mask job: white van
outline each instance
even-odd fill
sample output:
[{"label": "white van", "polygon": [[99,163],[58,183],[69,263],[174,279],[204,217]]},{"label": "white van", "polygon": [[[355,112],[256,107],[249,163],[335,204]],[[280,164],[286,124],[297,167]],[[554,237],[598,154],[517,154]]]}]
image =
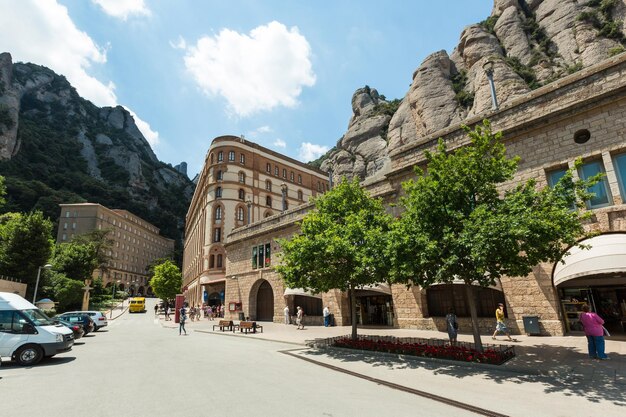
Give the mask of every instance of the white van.
[{"label": "white van", "polygon": [[0,359],[8,357],[25,366],[37,364],[43,357],[51,357],[58,353],[69,351],[74,343],[73,330],[61,325],[57,325],[34,305],[27,301],[19,295],[0,291]]}]

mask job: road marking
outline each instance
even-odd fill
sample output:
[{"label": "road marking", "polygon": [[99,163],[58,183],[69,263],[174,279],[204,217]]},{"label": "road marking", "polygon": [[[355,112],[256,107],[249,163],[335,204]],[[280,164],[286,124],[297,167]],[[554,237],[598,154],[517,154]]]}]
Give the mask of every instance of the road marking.
[{"label": "road marking", "polygon": [[404,386],[383,380],[375,378],[322,362],[309,358],[298,355],[292,352],[298,351],[309,350],[306,348],[283,350],[277,352],[312,363],[335,371],[343,373],[394,389],[402,391],[419,396],[443,403],[450,406],[466,410],[481,415],[491,417],[509,417],[506,415],[502,414],[475,406],[423,391]]}]

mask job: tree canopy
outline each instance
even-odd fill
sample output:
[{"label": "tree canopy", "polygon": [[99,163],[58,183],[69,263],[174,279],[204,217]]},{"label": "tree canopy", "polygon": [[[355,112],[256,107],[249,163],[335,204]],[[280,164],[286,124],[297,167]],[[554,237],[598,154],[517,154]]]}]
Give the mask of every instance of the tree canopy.
[{"label": "tree canopy", "polygon": [[167,260],[162,263],[154,267],[154,275],[150,281],[150,285],[155,295],[164,300],[169,300],[174,298],[181,291],[182,283],[182,275],[178,267],[170,260]]},{"label": "tree canopy", "polygon": [[482,349],[472,285],[488,286],[504,275],[511,277],[527,275],[540,262],[555,262],[561,258],[565,247],[576,245],[580,237],[585,235],[581,220],[590,214],[582,211],[584,201],[591,196],[586,190],[600,178],[573,181],[571,171],[566,174],[554,188],[546,187],[538,189],[535,178],[503,191],[517,172],[518,157],[509,158],[501,141],[501,133],[492,133],[489,122],[485,121],[473,130],[465,129],[472,143],[450,153],[441,140],[435,153],[426,152],[427,172],[416,166],[417,179],[402,184],[407,196],[400,201],[405,210],[394,226],[390,241],[389,255],[392,265],[391,277],[394,281],[426,288],[435,283],[449,283],[460,279],[465,281],[476,346]]},{"label": "tree canopy", "polygon": [[352,337],[356,339],[356,307],[355,290],[363,286],[387,281],[389,266],[384,257],[387,233],[390,228],[391,217],[385,213],[382,201],[371,198],[360,186],[356,178],[351,182],[343,179],[336,187],[314,200],[315,209],[306,214],[302,221],[300,234],[294,236],[289,240],[279,239],[282,250],[280,263],[276,268],[288,287],[309,289],[316,293],[337,289],[344,291],[348,290],[351,298],[352,328]]},{"label": "tree canopy", "polygon": [[6,213],[0,216],[0,274],[21,280],[28,285],[28,294],[32,294],[37,274],[38,268],[48,262],[52,250],[53,242],[51,237],[52,229],[52,222],[44,217],[40,211],[26,214],[16,213]]}]

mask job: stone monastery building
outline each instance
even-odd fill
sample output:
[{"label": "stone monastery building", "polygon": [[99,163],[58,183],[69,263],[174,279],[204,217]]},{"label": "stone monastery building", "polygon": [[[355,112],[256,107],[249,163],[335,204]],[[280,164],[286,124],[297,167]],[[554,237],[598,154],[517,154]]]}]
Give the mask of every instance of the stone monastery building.
[{"label": "stone monastery building", "polygon": [[[592,247],[588,250],[573,249],[562,263],[537,265],[527,277],[502,278],[494,287],[476,289],[481,332],[493,332],[493,314],[498,302],[505,302],[509,326],[523,334],[525,316],[538,316],[542,335],[557,335],[582,331],[578,318],[582,303],[586,302],[605,319],[610,332],[624,332],[626,318],[626,53],[561,79],[508,102],[498,109],[486,111],[464,121],[469,127],[489,118],[495,131],[501,130],[509,154],[521,157],[515,182],[535,178],[540,186],[553,185],[579,156],[584,162],[577,175],[585,178],[600,172],[607,174],[593,189],[595,197],[587,203],[593,215],[586,227],[599,233],[585,242]],[[294,312],[296,304],[304,307],[309,324],[321,323],[322,306],[329,305],[338,325],[350,325],[349,296],[338,290],[314,296],[301,289],[287,289],[274,269],[279,247],[276,240],[298,233],[298,223],[312,207],[308,198],[326,190],[325,174],[236,137],[216,138],[210,149],[187,219],[184,265],[184,292],[190,302],[224,302],[227,308],[226,318],[237,319],[241,313],[252,320],[282,321],[285,304]],[[445,330],[444,315],[451,306],[456,310],[462,331],[470,331],[469,312],[465,302],[462,284],[438,285],[428,288],[380,285],[357,290],[357,320],[360,325],[377,325],[409,328]],[[391,167],[384,177],[363,183],[372,195],[383,198],[391,214],[399,215],[398,208],[392,205],[399,198],[402,182],[414,177],[413,166],[425,164],[425,150],[434,150],[440,137],[452,148],[463,146],[469,140],[458,123],[395,150],[391,155]],[[281,183],[287,184],[287,191],[281,195]]]}]

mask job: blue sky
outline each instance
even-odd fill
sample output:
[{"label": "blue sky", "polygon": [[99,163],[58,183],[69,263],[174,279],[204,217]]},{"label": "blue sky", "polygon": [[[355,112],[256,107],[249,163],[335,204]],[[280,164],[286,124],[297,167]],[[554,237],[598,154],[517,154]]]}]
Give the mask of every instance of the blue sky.
[{"label": "blue sky", "polygon": [[315,158],[334,145],[346,130],[351,113],[351,96],[357,88],[368,85],[390,99],[403,97],[408,90],[413,72],[428,54],[443,49],[452,52],[464,26],[486,19],[494,3],[488,0],[338,1],[87,0],[0,0],[0,51],[12,53],[14,61],[28,61],[47,66],[66,76],[82,96],[100,106],[121,104],[132,112],[160,160],[174,165],[186,160],[191,178],[201,169],[206,152],[213,138],[224,134],[243,135],[248,139],[305,162]]}]

